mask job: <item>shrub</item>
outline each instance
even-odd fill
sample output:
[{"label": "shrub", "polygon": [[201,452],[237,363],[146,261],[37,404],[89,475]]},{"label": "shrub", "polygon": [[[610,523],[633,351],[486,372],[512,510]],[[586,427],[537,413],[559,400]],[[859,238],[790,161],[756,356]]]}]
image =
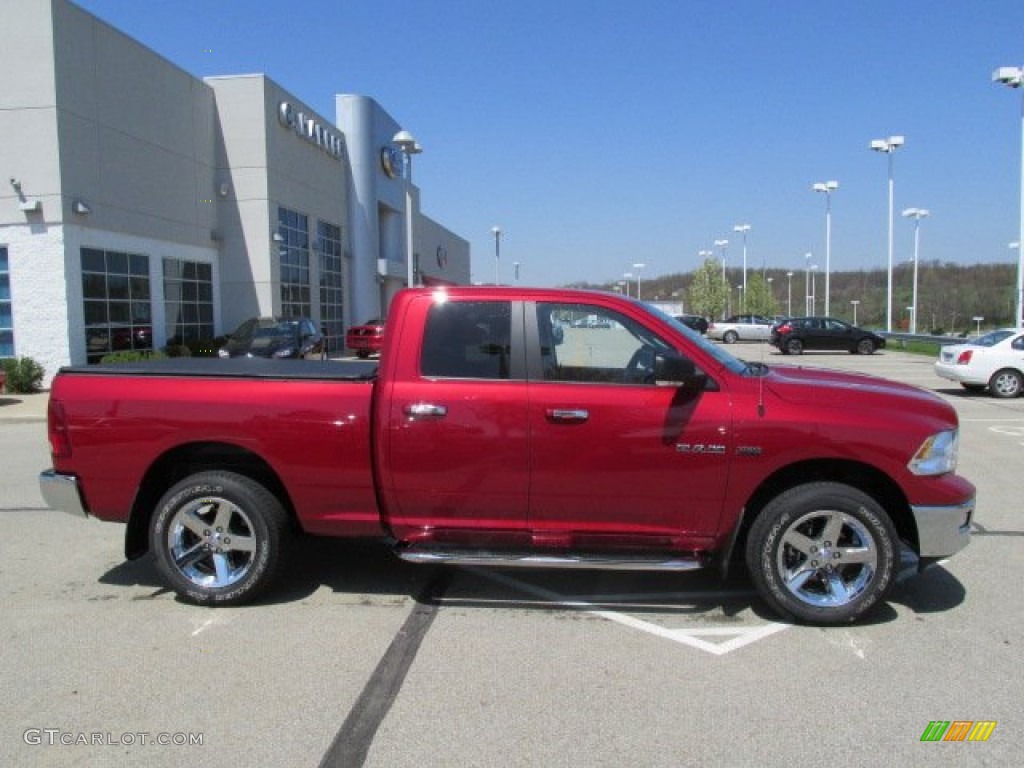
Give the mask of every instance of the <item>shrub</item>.
[{"label": "shrub", "polygon": [[163,350],[167,357],[191,357],[192,355],[190,348],[183,344],[168,344]]},{"label": "shrub", "polygon": [[133,351],[127,350],[110,353],[101,357],[100,364],[135,362],[156,359],[162,359],[168,356],[161,351]]},{"label": "shrub", "polygon": [[41,382],[45,373],[44,368],[31,358],[27,357],[7,358],[2,361],[4,371],[6,375],[6,391],[11,394],[28,394],[40,391]]}]

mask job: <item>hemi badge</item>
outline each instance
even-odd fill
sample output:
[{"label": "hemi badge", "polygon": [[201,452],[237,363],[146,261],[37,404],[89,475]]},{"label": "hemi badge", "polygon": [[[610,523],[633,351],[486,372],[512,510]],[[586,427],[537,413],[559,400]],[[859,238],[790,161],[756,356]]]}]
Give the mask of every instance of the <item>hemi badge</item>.
[{"label": "hemi badge", "polygon": [[738,456],[760,456],[762,453],[762,448],[757,446],[737,446],[736,452]]}]

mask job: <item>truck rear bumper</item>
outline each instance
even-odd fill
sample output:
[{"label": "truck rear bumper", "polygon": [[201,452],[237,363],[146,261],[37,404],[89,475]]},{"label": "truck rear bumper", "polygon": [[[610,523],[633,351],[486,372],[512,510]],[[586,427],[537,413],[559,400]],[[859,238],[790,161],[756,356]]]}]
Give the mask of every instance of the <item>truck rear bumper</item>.
[{"label": "truck rear bumper", "polygon": [[922,558],[945,558],[966,547],[970,539],[970,527],[976,500],[972,498],[963,504],[947,506],[912,506],[911,510],[915,519],[918,533],[919,549],[918,555]]},{"label": "truck rear bumper", "polygon": [[77,478],[71,475],[59,473],[52,469],[41,472],[39,477],[40,489],[46,505],[54,509],[66,512],[74,516],[84,518],[89,516],[82,499]]}]

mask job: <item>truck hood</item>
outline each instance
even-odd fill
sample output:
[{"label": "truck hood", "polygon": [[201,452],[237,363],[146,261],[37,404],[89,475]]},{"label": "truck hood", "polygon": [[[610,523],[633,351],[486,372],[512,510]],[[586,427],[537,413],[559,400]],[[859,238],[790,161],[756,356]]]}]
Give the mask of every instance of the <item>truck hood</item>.
[{"label": "truck hood", "polygon": [[784,401],[801,404],[830,405],[837,407],[887,408],[895,411],[910,410],[917,415],[930,415],[956,424],[955,410],[950,405],[929,391],[910,385],[869,375],[834,370],[773,365],[764,383],[767,389]]}]

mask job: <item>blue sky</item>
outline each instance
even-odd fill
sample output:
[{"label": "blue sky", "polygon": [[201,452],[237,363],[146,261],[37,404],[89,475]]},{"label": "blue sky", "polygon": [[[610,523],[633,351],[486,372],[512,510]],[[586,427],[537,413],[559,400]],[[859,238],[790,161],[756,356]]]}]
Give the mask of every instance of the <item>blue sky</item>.
[{"label": "blue sky", "polygon": [[493,225],[502,227],[501,279],[511,280],[511,262],[520,261],[523,282],[539,285],[616,280],[636,262],[644,262],[644,276],[692,271],[715,239],[728,238],[727,262],[738,267],[742,254],[733,225],[749,222],[749,264],[801,270],[807,251],[824,268],[825,196],[811,191],[812,182],[839,180],[833,199],[832,269],[884,268],[887,262],[887,160],[867,147],[872,139],[904,134],[907,144],[895,153],[896,263],[913,257],[913,225],[898,214],[906,206],[931,210],[921,229],[921,259],[966,263],[1013,262],[1020,217],[1022,93],[990,82],[996,66],[1024,66],[1024,3],[1020,0],[849,0],[621,1],[320,0],[76,0],[83,7],[197,76],[263,72],[332,120],[336,92],[371,95],[424,145],[414,170],[424,212],[471,242],[474,279],[493,279]]}]

